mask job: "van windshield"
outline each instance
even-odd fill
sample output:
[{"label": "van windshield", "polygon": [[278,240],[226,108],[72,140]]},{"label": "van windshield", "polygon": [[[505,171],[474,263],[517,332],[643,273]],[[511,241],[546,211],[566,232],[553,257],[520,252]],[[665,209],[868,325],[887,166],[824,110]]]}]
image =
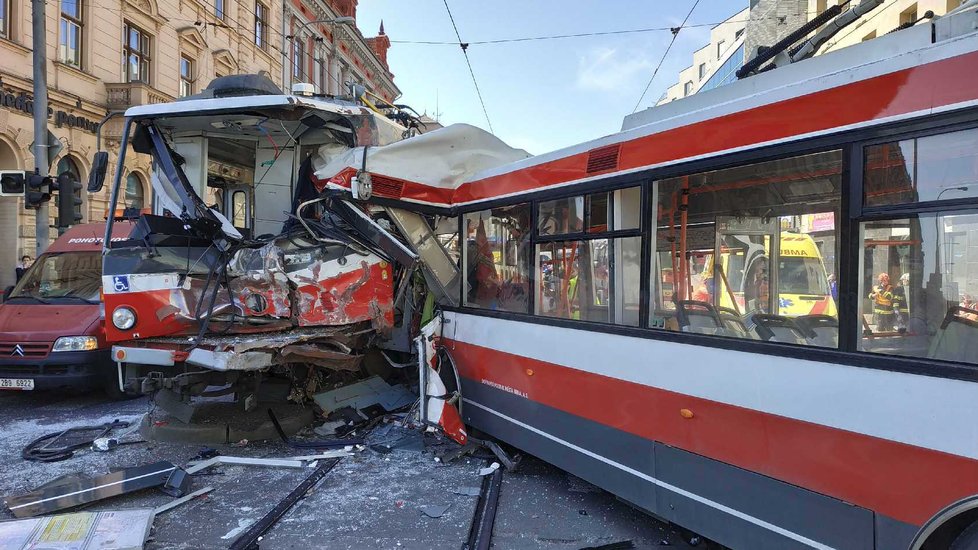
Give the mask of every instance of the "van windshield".
[{"label": "van windshield", "polygon": [[102,260],[100,252],[71,252],[43,255],[26,273],[10,294],[8,299],[31,298],[41,301],[82,300],[94,303],[100,301]]},{"label": "van windshield", "polygon": [[818,258],[782,257],[779,260],[778,282],[779,292],[783,294],[794,294],[829,295],[827,280],[822,263]]}]

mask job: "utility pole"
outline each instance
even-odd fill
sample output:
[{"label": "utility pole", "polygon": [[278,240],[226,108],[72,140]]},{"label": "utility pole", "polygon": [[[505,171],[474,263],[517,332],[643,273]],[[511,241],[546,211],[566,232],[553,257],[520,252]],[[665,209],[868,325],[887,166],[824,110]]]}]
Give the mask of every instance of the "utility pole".
[{"label": "utility pole", "polygon": [[[48,176],[50,169],[48,155],[48,130],[47,126],[48,106],[46,61],[46,25],[45,0],[32,0],[33,58],[33,90],[34,152],[36,173],[42,176]],[[35,211],[36,219],[36,257],[40,256],[49,245],[49,225],[48,202],[42,202]]]}]

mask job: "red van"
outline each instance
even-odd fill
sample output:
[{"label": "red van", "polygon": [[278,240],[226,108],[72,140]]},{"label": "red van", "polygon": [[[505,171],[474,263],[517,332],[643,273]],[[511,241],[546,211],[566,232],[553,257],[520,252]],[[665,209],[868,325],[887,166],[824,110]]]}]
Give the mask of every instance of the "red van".
[{"label": "red van", "polygon": [[[105,223],[74,225],[42,254],[12,289],[8,289],[0,306],[0,390],[34,390],[63,388],[102,387],[112,397],[121,397],[116,366],[110,359],[111,346],[106,343],[104,332],[104,307],[101,300],[102,248],[105,231]],[[132,222],[115,222],[113,226],[113,241],[127,238],[132,228]]]}]

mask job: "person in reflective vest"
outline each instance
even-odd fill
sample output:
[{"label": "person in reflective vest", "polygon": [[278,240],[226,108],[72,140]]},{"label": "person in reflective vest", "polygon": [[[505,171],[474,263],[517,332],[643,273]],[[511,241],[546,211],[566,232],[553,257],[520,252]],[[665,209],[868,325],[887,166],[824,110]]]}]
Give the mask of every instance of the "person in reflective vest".
[{"label": "person in reflective vest", "polygon": [[868,297],[873,300],[874,314],[874,318],[877,332],[888,332],[894,330],[894,325],[895,315],[893,307],[893,290],[887,273],[878,274],[877,283]]},{"label": "person in reflective vest", "polygon": [[908,287],[910,278],[909,273],[905,273],[901,276],[899,285],[893,289],[893,310],[896,316],[896,329],[902,332],[905,331],[909,320],[909,291]]},{"label": "person in reflective vest", "polygon": [[571,277],[568,282],[567,295],[567,299],[569,310],[569,318],[576,319],[580,319],[581,317],[578,299],[578,293],[579,271],[577,266],[573,265],[571,269]]}]

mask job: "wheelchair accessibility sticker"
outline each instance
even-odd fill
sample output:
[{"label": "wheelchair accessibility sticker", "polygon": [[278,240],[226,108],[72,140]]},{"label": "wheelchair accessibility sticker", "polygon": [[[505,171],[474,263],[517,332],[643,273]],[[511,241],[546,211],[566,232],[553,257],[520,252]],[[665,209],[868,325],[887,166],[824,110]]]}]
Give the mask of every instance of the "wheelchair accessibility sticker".
[{"label": "wheelchair accessibility sticker", "polygon": [[113,287],[115,292],[127,292],[130,290],[129,277],[127,276],[113,276]]}]

